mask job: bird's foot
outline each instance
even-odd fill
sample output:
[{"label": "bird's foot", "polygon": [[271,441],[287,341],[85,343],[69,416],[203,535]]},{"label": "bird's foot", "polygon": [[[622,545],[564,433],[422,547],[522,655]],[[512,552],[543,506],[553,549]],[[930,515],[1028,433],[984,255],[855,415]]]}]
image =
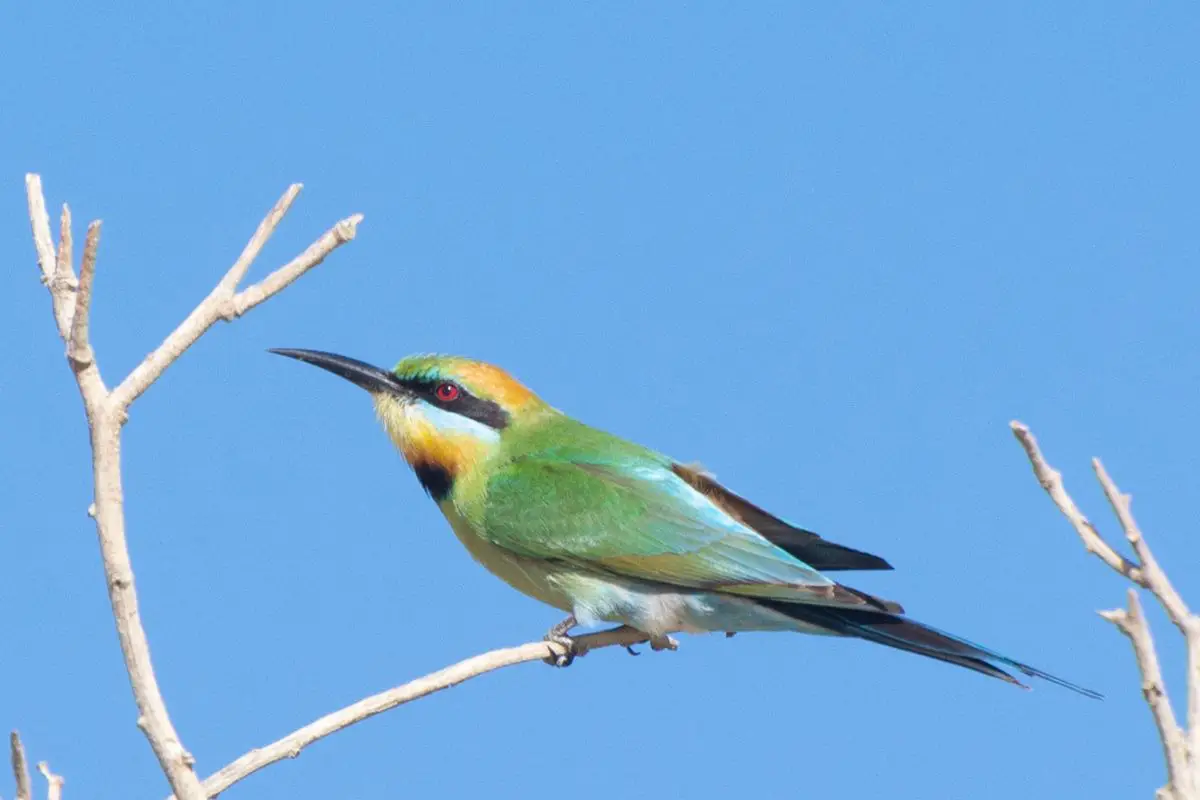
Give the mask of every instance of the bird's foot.
[{"label": "bird's foot", "polygon": [[678,649],[679,644],[677,640],[668,635],[662,635],[660,636],[651,636],[649,642],[651,649],[657,652],[665,650],[674,651]]},{"label": "bird's foot", "polygon": [[560,647],[562,652],[554,651],[542,661],[554,667],[566,667],[571,665],[577,656],[585,654],[573,637],[566,633],[577,624],[575,617],[571,615],[551,628],[544,637],[544,641]]},{"label": "bird's foot", "polygon": [[[679,642],[671,636],[663,634],[659,635],[654,635],[628,625],[624,625],[619,628],[612,629],[609,633],[633,633],[645,638],[641,640],[649,644],[652,650],[657,651],[669,650],[673,651],[678,649]],[[635,650],[633,645],[624,645],[625,649],[632,655],[640,655],[639,651]]]}]

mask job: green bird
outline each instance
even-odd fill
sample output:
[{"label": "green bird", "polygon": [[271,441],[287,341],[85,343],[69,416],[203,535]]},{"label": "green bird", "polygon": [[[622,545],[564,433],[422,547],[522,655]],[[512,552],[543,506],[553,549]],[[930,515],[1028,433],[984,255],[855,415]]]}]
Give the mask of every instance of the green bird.
[{"label": "green bird", "polygon": [[883,558],[834,543],[786,522],[728,490],[703,471],[579,422],[554,408],[498,367],[462,357],[419,355],[402,359],[391,372],[348,357],[312,350],[278,349],[270,351],[319,366],[369,391],[384,428],[471,556],[513,588],[569,614],[546,635],[568,651],[558,665],[569,664],[575,650],[570,629],[603,621],[625,624],[646,633],[655,648],[671,645],[670,633],[785,631],[855,637],[947,662],[1019,685],[1003,666],[1096,697],[1100,695],[1026,664],[906,618],[900,605],[835,582],[826,572],[892,569]]}]

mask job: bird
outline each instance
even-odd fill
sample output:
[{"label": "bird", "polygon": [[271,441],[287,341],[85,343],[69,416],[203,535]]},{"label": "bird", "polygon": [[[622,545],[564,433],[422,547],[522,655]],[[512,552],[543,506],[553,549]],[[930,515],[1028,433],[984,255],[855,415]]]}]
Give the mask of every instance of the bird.
[{"label": "bird", "polygon": [[564,652],[547,660],[560,667],[571,663],[577,651],[571,630],[610,621],[645,633],[653,649],[675,648],[673,633],[795,632],[857,638],[942,661],[1027,688],[1012,672],[1044,680],[1096,699],[1099,693],[907,617],[899,604],[841,584],[828,574],[843,571],[893,569],[884,558],[834,542],[784,521],[723,486],[709,472],[590,426],[554,408],[500,367],[466,357],[426,354],[405,357],[391,370],[321,350],[278,348],[269,351],[322,368],[370,392],[381,425],[471,556],[512,588],[569,614],[544,636]]}]

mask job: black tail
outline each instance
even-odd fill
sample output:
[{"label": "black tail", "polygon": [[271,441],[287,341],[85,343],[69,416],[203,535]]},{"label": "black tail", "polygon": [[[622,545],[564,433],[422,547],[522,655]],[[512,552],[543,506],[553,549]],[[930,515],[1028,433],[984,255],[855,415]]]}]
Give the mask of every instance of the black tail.
[{"label": "black tail", "polygon": [[833,633],[855,637],[958,665],[1027,688],[1022,683],[992,662],[999,663],[1032,677],[1037,677],[1093,698],[1102,699],[1102,695],[967,641],[898,615],[876,610],[811,605],[770,600],[759,600],[763,605],[803,623],[827,630]]}]

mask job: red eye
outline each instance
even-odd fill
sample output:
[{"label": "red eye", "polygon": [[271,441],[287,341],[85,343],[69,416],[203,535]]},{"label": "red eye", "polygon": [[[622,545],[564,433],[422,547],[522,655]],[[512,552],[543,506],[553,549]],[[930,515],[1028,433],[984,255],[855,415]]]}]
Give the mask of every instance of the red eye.
[{"label": "red eye", "polygon": [[443,402],[451,402],[457,399],[460,395],[460,389],[454,383],[441,383],[436,387],[435,392],[437,399]]}]

